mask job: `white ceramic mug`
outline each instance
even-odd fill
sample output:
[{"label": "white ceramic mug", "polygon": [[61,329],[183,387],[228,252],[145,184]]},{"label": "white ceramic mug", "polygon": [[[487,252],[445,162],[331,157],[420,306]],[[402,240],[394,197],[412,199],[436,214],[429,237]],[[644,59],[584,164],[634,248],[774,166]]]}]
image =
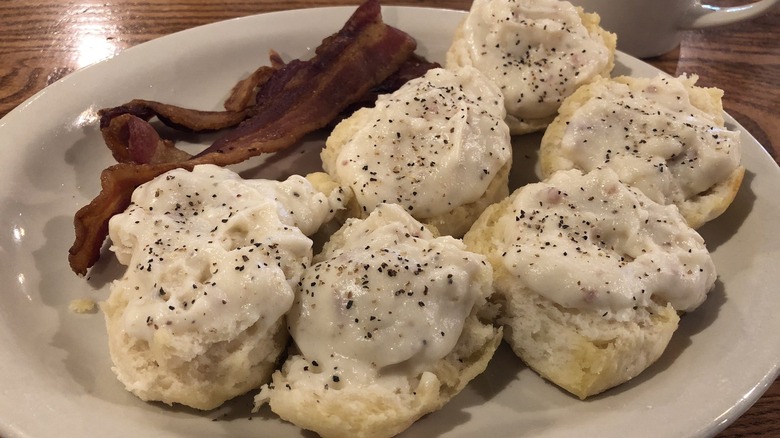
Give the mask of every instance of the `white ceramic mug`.
[{"label": "white ceramic mug", "polygon": [[660,55],[670,51],[680,44],[682,30],[696,29],[724,25],[753,18],[764,13],[777,4],[779,0],[762,0],[742,6],[722,8],[710,5],[701,4],[699,0],[568,0],[574,4],[583,7],[586,12],[597,12],[601,17],[601,27],[617,34],[618,40],[618,49],[631,55],[642,58]]}]

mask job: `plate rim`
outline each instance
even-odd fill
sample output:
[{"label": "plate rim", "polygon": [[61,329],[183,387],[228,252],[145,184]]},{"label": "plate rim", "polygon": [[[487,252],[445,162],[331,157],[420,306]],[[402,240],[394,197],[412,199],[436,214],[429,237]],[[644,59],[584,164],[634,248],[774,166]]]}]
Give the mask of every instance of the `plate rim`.
[{"label": "plate rim", "polygon": [[[330,6],[326,7],[313,7],[276,11],[239,17],[208,23],[153,39],[123,50],[112,57],[79,69],[44,88],[7,113],[0,121],[0,132],[9,128],[5,128],[7,124],[12,123],[18,118],[23,118],[26,111],[31,106],[46,93],[56,92],[59,87],[63,87],[73,80],[74,75],[82,75],[103,68],[102,65],[111,62],[117,63],[120,56],[145,50],[164,39],[186,37],[191,32],[202,32],[209,29],[232,25],[233,22],[250,20],[262,17],[289,15],[291,16],[306,11],[315,13],[322,10],[331,10],[345,13],[354,10],[354,6]],[[701,432],[705,434],[716,433],[723,430],[752,406],[770,386],[780,373],[780,363],[775,363],[773,368],[767,371],[762,379],[756,383],[743,399],[732,405],[731,408],[716,418]],[[453,9],[413,6],[401,6],[383,5],[383,12],[390,10],[428,11],[434,14],[443,12],[454,13],[465,16],[466,11]],[[741,129],[744,135],[748,135],[756,144],[761,145],[753,136],[732,117],[724,111],[728,121],[734,124]],[[638,62],[657,71],[662,71],[655,67],[621,52],[622,57],[627,57],[634,62]],[[760,152],[764,155],[761,159],[772,161],[767,149],[762,146]],[[0,417],[0,426],[6,428],[13,425],[4,421]],[[6,431],[12,436],[19,431],[10,430]],[[0,202],[6,199],[2,196]]]}]

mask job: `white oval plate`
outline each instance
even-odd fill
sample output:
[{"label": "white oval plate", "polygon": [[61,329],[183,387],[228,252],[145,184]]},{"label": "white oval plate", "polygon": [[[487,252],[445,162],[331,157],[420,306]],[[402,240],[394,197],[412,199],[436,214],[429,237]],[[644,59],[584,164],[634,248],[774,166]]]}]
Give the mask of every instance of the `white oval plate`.
[{"label": "white oval plate", "polygon": [[[72,274],[65,259],[72,240],[72,214],[98,193],[100,170],[112,163],[95,123],[95,109],[114,106],[134,98],[146,98],[202,109],[218,109],[231,85],[265,60],[269,48],[279,51],[285,59],[310,57],[322,38],[339,29],[354,8],[325,8],[267,14],[218,23],[175,34],[132,48],[116,57],[70,75],[34,96],[0,121],[0,162],[5,163],[0,182],[0,278],[4,285],[0,319],[0,436],[11,437],[266,436],[310,436],[274,417],[267,409],[250,415],[251,396],[241,398],[216,411],[207,413],[143,402],[126,392],[111,372],[102,315],[78,315],[68,310],[69,301],[76,298],[106,299],[109,281],[122,273],[108,252],[86,280]],[[703,436],[715,433],[748,408],[776,377],[780,358],[780,329],[777,261],[780,257],[780,238],[775,232],[780,210],[775,191],[780,187],[780,169],[749,133],[743,131],[744,163],[748,171],[739,195],[727,213],[701,230],[713,253],[721,278],[704,306],[686,317],[661,360],[632,382],[584,402],[565,394],[526,368],[504,347],[486,371],[441,411],[423,418],[403,435],[409,437],[556,436]],[[441,62],[462,12],[418,8],[384,7],[385,20],[417,37],[422,55]],[[248,176],[277,177],[310,170],[323,139],[314,135],[302,148],[246,170]],[[522,168],[533,166],[535,135],[517,140],[514,185],[536,178]],[[620,53],[616,74],[655,75],[653,67]],[[730,126],[741,129],[730,117]]]}]

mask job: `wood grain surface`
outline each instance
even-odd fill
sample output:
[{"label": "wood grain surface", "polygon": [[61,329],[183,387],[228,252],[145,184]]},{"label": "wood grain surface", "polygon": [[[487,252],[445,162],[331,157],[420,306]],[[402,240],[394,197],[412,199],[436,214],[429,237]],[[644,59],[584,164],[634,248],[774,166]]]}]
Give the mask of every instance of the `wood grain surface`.
[{"label": "wood grain surface", "polygon": [[[359,1],[316,1],[208,0],[142,0],[58,1],[0,0],[0,118],[49,84],[85,66],[113,56],[130,47],[161,36],[208,23],[243,16],[280,10],[338,5],[356,5]],[[699,85],[719,87],[725,91],[724,108],[764,146],[777,163],[780,158],[780,7],[753,21],[719,28],[687,32],[679,48],[671,53],[646,61],[671,74],[694,73],[700,76]],[[722,432],[719,437],[764,437],[780,436],[780,381],[775,381],[753,407]],[[399,1],[384,0],[382,4],[433,7],[466,10],[472,2],[455,0]],[[719,6],[743,4],[747,1],[712,1]]]}]

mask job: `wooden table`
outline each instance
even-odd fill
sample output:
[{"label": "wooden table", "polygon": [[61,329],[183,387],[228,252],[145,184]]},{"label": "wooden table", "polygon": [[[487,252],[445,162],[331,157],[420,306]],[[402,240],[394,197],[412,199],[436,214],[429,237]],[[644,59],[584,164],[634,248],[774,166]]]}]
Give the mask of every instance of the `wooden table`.
[{"label": "wooden table", "polygon": [[[196,26],[236,17],[285,9],[338,5],[355,5],[357,0],[274,1],[212,0],[83,0],[78,3],[58,1],[3,0],[0,4],[0,117],[51,83],[84,66],[112,56],[127,48],[161,36]],[[772,12],[751,22],[722,28],[687,33],[679,49],[648,62],[671,74],[696,73],[701,77],[699,85],[720,87],[725,91],[724,108],[756,137],[777,162],[780,158],[780,8],[775,8]],[[752,408],[722,433],[719,437],[780,436],[780,380],[777,380]],[[384,0],[385,4],[439,7],[466,10],[472,2],[461,0],[418,0],[396,1]],[[713,1],[720,5],[740,4],[739,1]]]}]

